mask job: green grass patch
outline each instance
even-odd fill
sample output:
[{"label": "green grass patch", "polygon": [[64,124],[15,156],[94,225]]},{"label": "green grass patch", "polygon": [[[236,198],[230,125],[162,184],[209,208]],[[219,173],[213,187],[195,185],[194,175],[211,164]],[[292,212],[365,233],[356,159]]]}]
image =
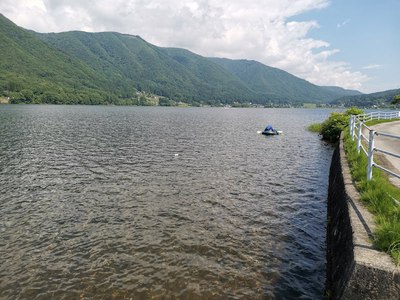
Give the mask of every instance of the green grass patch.
[{"label": "green grass patch", "polygon": [[311,132],[313,132],[320,133],[322,128],[322,123],[314,123],[307,126],[307,130]]},{"label": "green grass patch", "polygon": [[317,107],[317,104],[313,103],[303,103],[303,108],[305,108],[312,109]]},{"label": "green grass patch", "polygon": [[374,236],[373,242],[375,246],[391,255],[394,259],[397,265],[400,265],[400,206],[396,201],[400,201],[400,189],[391,184],[386,174],[381,170],[373,168],[373,178],[370,182],[366,180],[367,174],[367,158],[361,151],[358,155],[356,148],[356,143],[350,139],[348,128],[345,132],[344,145],[346,155],[354,182],[361,196],[361,200],[374,215],[377,227]]},{"label": "green grass patch", "polygon": [[371,126],[383,123],[387,123],[395,121],[400,121],[400,118],[396,118],[398,119],[387,119],[377,120],[373,120],[366,122],[367,127],[368,126]]}]

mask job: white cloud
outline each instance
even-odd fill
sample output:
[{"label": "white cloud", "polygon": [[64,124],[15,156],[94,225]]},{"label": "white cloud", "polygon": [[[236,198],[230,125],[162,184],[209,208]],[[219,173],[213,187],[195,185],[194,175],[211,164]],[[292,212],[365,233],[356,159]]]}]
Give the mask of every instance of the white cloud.
[{"label": "white cloud", "polygon": [[146,40],[159,46],[182,47],[205,56],[254,59],[268,65],[280,68],[316,84],[327,85],[336,85],[348,88],[360,88],[363,82],[367,80],[367,76],[359,72],[353,72],[348,64],[335,61],[332,56],[340,50],[332,48],[327,41],[312,39],[307,37],[309,31],[318,29],[318,24],[312,20],[301,22],[293,21],[294,17],[304,12],[326,8],[329,4],[329,0],[167,0],[12,0],[0,0],[0,11],[20,26],[42,32],[77,30],[92,31],[114,31],[139,35]]},{"label": "white cloud", "polygon": [[363,69],[379,69],[383,67],[383,65],[377,64],[370,64],[368,65],[363,67]]}]

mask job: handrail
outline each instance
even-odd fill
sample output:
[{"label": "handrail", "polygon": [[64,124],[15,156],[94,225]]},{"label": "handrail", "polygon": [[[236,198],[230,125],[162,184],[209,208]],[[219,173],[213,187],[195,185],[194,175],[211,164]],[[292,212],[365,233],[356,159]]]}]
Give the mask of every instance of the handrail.
[{"label": "handrail", "polygon": [[[393,119],[400,118],[400,111],[395,111],[383,112],[379,111],[365,114],[357,115],[350,115],[350,135],[353,141],[357,137],[357,150],[359,154],[361,149],[368,158],[367,175],[367,180],[371,180],[373,167],[380,169],[389,174],[395,177],[400,178],[400,174],[397,174],[394,170],[390,170],[374,162],[373,157],[374,152],[380,152],[391,156],[396,158],[400,158],[400,153],[395,153],[382,149],[376,148],[374,140],[375,136],[384,136],[390,138],[396,139],[400,139],[400,136],[387,133],[383,132],[378,132],[365,125],[365,121],[366,122],[373,120],[388,119]],[[364,147],[362,143],[362,139],[365,139],[368,143],[368,147]],[[362,133],[364,128],[369,132],[368,137]]]},{"label": "handrail", "polygon": [[384,133],[380,132],[377,132],[376,135],[380,135],[393,138],[398,139],[400,139],[400,136],[395,135],[391,134]]}]

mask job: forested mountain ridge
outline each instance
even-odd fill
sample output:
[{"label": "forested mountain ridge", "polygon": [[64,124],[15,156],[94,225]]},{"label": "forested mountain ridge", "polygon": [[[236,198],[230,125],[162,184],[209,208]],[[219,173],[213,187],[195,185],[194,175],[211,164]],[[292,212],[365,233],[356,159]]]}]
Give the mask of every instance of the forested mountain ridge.
[{"label": "forested mountain ridge", "polygon": [[153,104],[166,99],[194,104],[230,104],[236,102],[249,102],[261,104],[271,103],[276,104],[296,104],[304,102],[325,103],[344,95],[360,93],[339,88],[330,88],[317,86],[279,69],[268,67],[255,61],[206,58],[183,49],[157,47],[136,36],[112,32],[90,33],[76,31],[60,33],[37,33],[19,27],[0,14],[0,49],[2,54],[0,58],[0,95],[9,96],[12,102],[40,103],[123,104],[147,104],[139,99],[143,93],[157,95]]},{"label": "forested mountain ridge", "polygon": [[321,87],[294,76],[286,71],[264,65],[256,61],[250,60],[233,60],[222,58],[211,58],[211,60],[223,66],[241,79],[250,88],[254,91],[261,93],[269,90],[269,99],[291,99],[292,101],[303,102],[307,99],[311,102],[315,102],[320,103],[334,100],[341,96],[350,94],[353,95],[361,94],[360,92],[347,90],[339,87]]},{"label": "forested mountain ridge", "polygon": [[126,81],[139,91],[145,91],[179,101],[189,102],[203,100],[214,102],[228,103],[236,100],[249,101],[260,96],[251,91],[234,76],[223,68],[210,62],[206,58],[190,53],[196,60],[201,62],[199,67],[203,72],[198,72],[187,63],[169,55],[170,49],[157,47],[148,43],[139,37],[111,32],[96,33],[74,32],[55,34],[37,34],[41,39],[60,50],[72,56],[81,60],[96,71],[106,74],[108,78]]},{"label": "forested mountain ridge", "polygon": [[394,89],[385,91],[361,95],[345,96],[337,99],[332,102],[333,105],[342,105],[348,107],[352,106],[365,107],[374,107],[387,106],[400,96],[400,89]]},{"label": "forested mountain ridge", "polygon": [[108,98],[107,94],[102,87],[107,81],[106,77],[97,73],[85,64],[69,55],[63,53],[42,41],[29,31],[18,27],[0,14],[0,91],[6,96],[10,96],[23,102],[31,103],[35,100],[40,103],[65,103],[69,101],[79,102],[81,100],[87,102],[91,99],[98,99],[99,103]]},{"label": "forested mountain ridge", "polygon": [[334,86],[320,86],[326,90],[330,90],[329,91],[342,94],[342,96],[361,95],[364,94],[357,90],[345,89],[340,87]]}]

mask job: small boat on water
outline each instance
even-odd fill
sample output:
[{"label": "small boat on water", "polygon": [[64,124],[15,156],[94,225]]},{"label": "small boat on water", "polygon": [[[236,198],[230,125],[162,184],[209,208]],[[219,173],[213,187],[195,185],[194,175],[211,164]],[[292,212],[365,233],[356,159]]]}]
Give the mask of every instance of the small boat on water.
[{"label": "small boat on water", "polygon": [[277,135],[282,134],[282,131],[277,130],[272,127],[271,125],[267,125],[267,126],[264,130],[264,131],[260,132],[264,135]]},{"label": "small boat on water", "polygon": [[281,132],[276,130],[272,131],[262,131],[262,134],[265,135],[277,135],[281,134]]}]

